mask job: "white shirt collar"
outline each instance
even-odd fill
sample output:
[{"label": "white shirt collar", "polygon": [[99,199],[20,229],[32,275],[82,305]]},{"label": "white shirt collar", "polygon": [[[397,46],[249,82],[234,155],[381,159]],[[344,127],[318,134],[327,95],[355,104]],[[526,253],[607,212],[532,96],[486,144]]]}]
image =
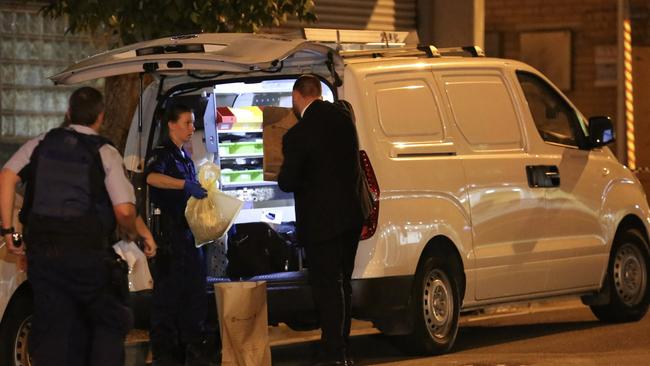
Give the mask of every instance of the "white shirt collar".
[{"label": "white shirt collar", "polygon": [[301,118],[305,117],[304,116],[304,114],[307,109],[315,100],[313,100],[305,106],[305,109],[304,107],[301,113]]},{"label": "white shirt collar", "polygon": [[88,126],[77,124],[70,124],[69,127],[78,132],[81,133],[89,135],[98,135],[97,131]]}]

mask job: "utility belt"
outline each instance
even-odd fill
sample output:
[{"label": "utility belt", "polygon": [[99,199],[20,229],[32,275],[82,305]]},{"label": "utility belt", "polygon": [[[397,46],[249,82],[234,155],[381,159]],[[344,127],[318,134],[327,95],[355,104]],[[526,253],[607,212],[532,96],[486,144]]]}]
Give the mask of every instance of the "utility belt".
[{"label": "utility belt", "polygon": [[189,231],[189,227],[183,215],[181,215],[173,210],[154,207],[151,211],[151,231],[156,242],[157,246],[156,256],[149,259],[149,265],[155,280],[156,277],[165,275],[170,272],[173,262],[183,255],[185,242],[183,240],[186,231]]},{"label": "utility belt", "polygon": [[77,218],[68,220],[31,214],[24,226],[24,235],[25,241],[28,245],[43,246],[56,246],[62,249],[89,250],[109,250],[117,240],[115,233],[114,228],[107,229],[98,218]]},{"label": "utility belt", "polygon": [[38,231],[31,230],[25,226],[23,236],[24,242],[27,243],[27,247],[39,250],[52,251],[63,253],[70,251],[84,251],[88,250],[102,252],[100,251],[112,252],[112,245],[116,242],[115,235],[93,235],[93,236],[78,234],[66,234]]},{"label": "utility belt", "polygon": [[[152,222],[151,231],[158,245],[165,245],[165,242],[169,241],[174,234],[190,230],[183,213],[174,212],[173,210],[157,208],[153,208],[152,212],[151,221]],[[162,243],[158,243],[159,239]]]},{"label": "utility belt", "polygon": [[112,294],[124,304],[126,304],[129,294],[128,265],[114,250],[112,246],[118,240],[113,225],[108,224],[97,217],[88,217],[76,218],[68,220],[37,215],[32,213],[28,215],[23,230],[23,238],[27,246],[27,255],[47,260],[58,260],[66,258],[79,258],[79,255],[94,256],[99,256],[105,264],[108,275],[108,282],[105,290]]},{"label": "utility belt", "polygon": [[27,250],[28,256],[42,260],[65,260],[65,258],[72,258],[69,260],[83,260],[83,256],[100,256],[106,267],[108,274],[108,282],[106,288],[107,291],[115,295],[125,305],[129,295],[128,274],[128,264],[114,251],[112,247],[114,240],[106,236],[94,238],[83,237],[78,235],[51,234],[40,232],[34,233],[26,227],[24,229],[24,239],[27,244]]}]

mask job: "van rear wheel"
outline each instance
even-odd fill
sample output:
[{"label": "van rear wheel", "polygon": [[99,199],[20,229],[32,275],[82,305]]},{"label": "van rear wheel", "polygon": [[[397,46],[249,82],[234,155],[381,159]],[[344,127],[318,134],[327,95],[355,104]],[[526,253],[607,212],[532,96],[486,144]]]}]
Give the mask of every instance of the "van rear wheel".
[{"label": "van rear wheel", "polygon": [[627,229],[617,235],[614,241],[613,248],[608,267],[604,286],[604,290],[609,292],[609,303],[605,305],[593,305],[589,307],[599,320],[607,322],[627,322],[640,320],[647,312],[650,302],[650,290],[648,286],[648,268],[650,264],[650,259],[647,242],[643,235],[636,229]]},{"label": "van rear wheel", "polygon": [[447,352],[452,348],[457,336],[460,307],[460,299],[457,273],[447,263],[437,256],[429,256],[424,261],[416,274],[413,297],[414,330],[410,337],[410,343],[417,348],[418,352],[429,354],[439,354]]},{"label": "van rear wheel", "polygon": [[31,366],[31,360],[28,353],[28,339],[31,328],[31,322],[33,310],[33,305],[29,296],[23,295],[13,300],[10,304],[4,317],[4,321],[0,330],[0,365],[17,366]]}]

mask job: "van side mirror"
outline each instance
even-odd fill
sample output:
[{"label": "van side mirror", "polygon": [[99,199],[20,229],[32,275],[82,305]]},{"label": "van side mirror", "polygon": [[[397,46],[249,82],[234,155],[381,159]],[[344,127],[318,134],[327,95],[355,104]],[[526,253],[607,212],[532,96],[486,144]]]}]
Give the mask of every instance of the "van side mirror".
[{"label": "van side mirror", "polygon": [[606,116],[598,116],[589,118],[589,140],[590,148],[595,148],[607,145],[615,140],[615,132],[612,123],[611,118]]}]

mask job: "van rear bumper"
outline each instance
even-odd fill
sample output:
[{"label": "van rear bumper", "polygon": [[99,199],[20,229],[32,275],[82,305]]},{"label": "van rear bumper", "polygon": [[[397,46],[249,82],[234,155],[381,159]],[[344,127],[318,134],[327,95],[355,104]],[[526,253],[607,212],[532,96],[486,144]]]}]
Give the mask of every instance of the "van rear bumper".
[{"label": "van rear bumper", "polygon": [[[412,329],[412,318],[409,311],[413,276],[394,276],[388,277],[352,280],[353,296],[353,317],[364,320],[372,321],[376,327],[386,334],[409,334]],[[257,276],[245,281],[267,281],[267,296],[269,323],[274,324],[281,322],[292,324],[315,324],[317,318],[308,279],[308,271],[304,270],[299,272],[288,272]],[[216,307],[213,292],[213,284],[233,281],[225,278],[208,278],[210,298],[211,318],[216,319]]]},{"label": "van rear bumper", "polygon": [[[386,334],[409,334],[412,329],[412,318],[409,311],[413,276],[395,276],[388,277],[352,280],[353,298],[353,318],[372,321],[376,327]],[[267,296],[269,323],[274,324],[281,322],[287,323],[291,326],[307,327],[316,324],[317,317],[308,280],[308,270],[297,272],[289,272],[258,276],[245,280],[250,281],[267,281]],[[212,284],[231,281],[228,279],[208,279],[208,283]],[[213,295],[211,302],[215,303]],[[217,307],[211,305],[213,310]]]},{"label": "van rear bumper", "polygon": [[[314,323],[316,318],[310,287],[308,283],[308,274],[307,270],[295,272],[284,272],[265,275],[261,275],[240,280],[249,282],[258,281],[266,281],[267,291],[267,301],[269,320],[269,324],[276,324],[280,322],[293,323]],[[214,294],[214,284],[220,283],[237,282],[227,278],[217,278],[209,277],[207,281],[208,283],[208,293],[211,295],[209,301],[209,312],[213,313],[216,320],[216,304]]]},{"label": "van rear bumper", "polygon": [[[409,308],[413,276],[396,276],[390,277],[352,280],[353,296],[353,318],[372,321],[376,327],[386,334],[408,334],[412,328],[412,323]],[[283,322],[295,325],[315,325],[317,319],[311,293],[311,289],[308,283],[308,274],[306,270],[299,272],[288,272],[252,277],[245,281],[267,281],[267,297],[269,320],[270,325]],[[149,313],[151,308],[152,291],[143,291],[136,293],[132,293],[130,304],[136,316],[136,328],[148,328]],[[208,323],[216,326],[218,320],[213,285],[217,283],[233,282],[229,279],[208,277],[207,281]]]}]

